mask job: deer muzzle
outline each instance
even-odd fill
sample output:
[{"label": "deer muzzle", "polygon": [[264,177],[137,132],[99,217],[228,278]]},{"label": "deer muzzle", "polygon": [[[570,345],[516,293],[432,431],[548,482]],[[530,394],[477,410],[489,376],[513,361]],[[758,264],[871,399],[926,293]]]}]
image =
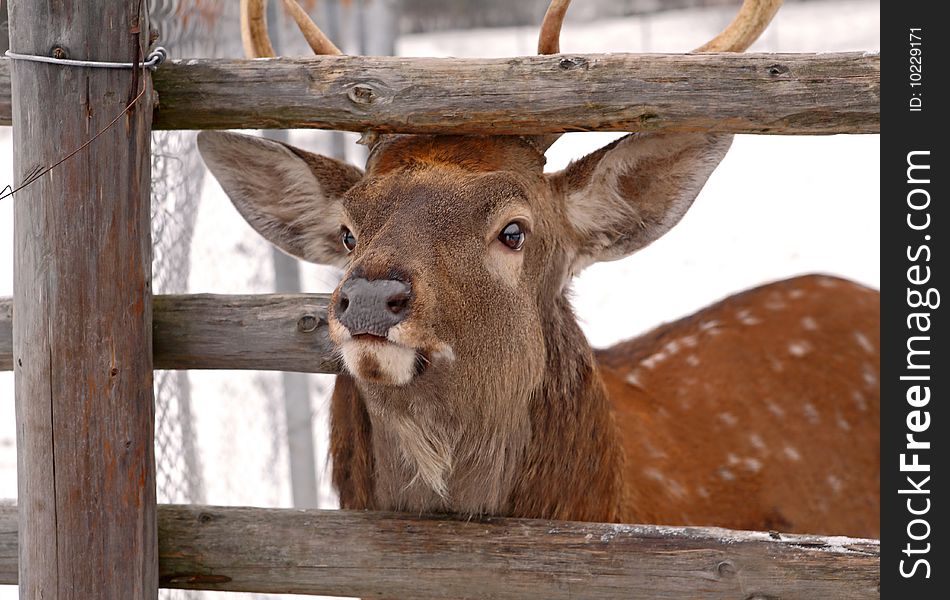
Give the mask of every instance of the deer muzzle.
[{"label": "deer muzzle", "polygon": [[393,279],[370,280],[360,277],[350,277],[341,287],[334,309],[336,318],[349,332],[351,336],[368,335],[386,338],[390,329],[403,321],[409,314],[412,298],[410,285],[402,281]]}]

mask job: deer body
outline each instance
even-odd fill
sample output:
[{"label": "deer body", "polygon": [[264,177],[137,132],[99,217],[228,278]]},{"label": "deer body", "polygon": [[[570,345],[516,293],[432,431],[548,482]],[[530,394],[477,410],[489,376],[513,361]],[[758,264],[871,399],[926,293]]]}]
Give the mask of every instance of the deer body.
[{"label": "deer body", "polygon": [[[205,132],[198,136],[201,153],[239,211],[255,229],[290,255],[345,269],[328,311],[329,332],[345,367],[334,389],[331,417],[333,476],[343,507],[602,521],[633,521],[876,536],[878,530],[877,293],[827,276],[801,278],[742,293],[685,319],[604,351],[592,351],[576,321],[567,295],[573,275],[594,262],[622,258],[653,242],[678,222],[732,142],[730,136],[699,133],[631,134],[551,175],[543,172],[544,154],[552,136],[453,136],[385,135],[375,138],[365,170],[268,140],[234,134]],[[735,22],[703,50],[742,50],[752,42],[778,7],[778,0],[746,0]],[[254,55],[267,55],[260,1],[245,0],[245,40]],[[554,0],[542,31],[541,52],[557,52],[557,32],[567,1]],[[290,0],[317,53],[338,52]]]},{"label": "deer body", "polygon": [[[491,513],[567,520],[616,521],[676,525],[712,525],[742,529],[878,536],[879,485],[878,293],[847,281],[823,276],[805,276],[764,286],[732,297],[681,320],[604,350],[591,351],[570,327],[574,317],[551,321],[549,338],[577,346],[556,345],[543,386],[531,407],[532,436],[516,464],[480,465],[516,473],[494,506],[465,505],[467,498],[484,498],[490,479],[470,464],[448,486],[446,498],[413,487],[411,467],[399,468],[392,444],[375,445],[372,421],[351,377],[339,376],[332,402],[333,476],[344,508]],[[377,463],[388,465],[378,472],[402,474],[398,481],[377,479]],[[483,457],[483,446],[457,449],[458,454]],[[570,331],[556,333],[565,323]]]}]

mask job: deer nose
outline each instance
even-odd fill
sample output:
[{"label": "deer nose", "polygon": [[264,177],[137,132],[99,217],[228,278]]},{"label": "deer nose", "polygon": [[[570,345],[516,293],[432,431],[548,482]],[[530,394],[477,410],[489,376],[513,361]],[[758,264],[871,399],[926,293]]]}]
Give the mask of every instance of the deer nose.
[{"label": "deer nose", "polygon": [[370,280],[360,277],[347,279],[341,287],[335,307],[335,316],[349,331],[352,336],[364,334],[386,337],[390,328],[402,322],[408,314],[411,302],[411,286],[403,281],[391,279]]}]

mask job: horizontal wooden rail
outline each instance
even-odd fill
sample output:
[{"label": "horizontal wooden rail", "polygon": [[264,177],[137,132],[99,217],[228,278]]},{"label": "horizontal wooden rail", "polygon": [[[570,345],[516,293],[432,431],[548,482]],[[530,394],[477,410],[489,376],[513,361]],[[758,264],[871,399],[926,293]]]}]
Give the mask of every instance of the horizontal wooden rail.
[{"label": "horizontal wooden rail", "polygon": [[[202,294],[155,296],[153,307],[153,343],[154,365],[156,369],[242,369],[334,373],[339,371],[339,363],[333,352],[327,333],[326,308],[329,296],[324,294],[283,294],[234,296]],[[0,371],[13,369],[12,327],[13,311],[11,298],[0,298]]]},{"label": "horizontal wooden rail", "polygon": [[[865,599],[879,596],[879,541],[715,529],[645,526],[510,519],[452,519],[366,512],[237,508],[168,505],[159,507],[160,582],[162,587],[229,591],[423,599],[466,598],[524,599],[529,598],[700,598]],[[16,583],[16,510],[12,505],[0,505],[0,584]]]},{"label": "horizontal wooden rail", "polygon": [[[494,59],[447,59],[384,57],[329,57],[298,59],[169,61],[153,74],[158,97],[153,129],[300,128],[418,133],[527,134],[569,131],[634,131],[660,128],[770,134],[878,133],[880,118],[880,56],[875,53],[832,53],[824,54],[608,54],[535,56]],[[10,124],[9,59],[0,61],[0,124]]]},{"label": "horizontal wooden rail", "polygon": [[0,371],[7,371],[13,369],[13,344],[12,327],[13,307],[12,298],[6,297],[0,297]]}]

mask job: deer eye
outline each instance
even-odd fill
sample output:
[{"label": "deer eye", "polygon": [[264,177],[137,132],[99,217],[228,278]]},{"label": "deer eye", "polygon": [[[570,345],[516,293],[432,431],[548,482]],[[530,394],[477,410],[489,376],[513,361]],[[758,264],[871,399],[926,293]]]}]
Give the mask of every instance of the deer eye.
[{"label": "deer eye", "polygon": [[341,240],[344,247],[348,253],[353,251],[355,249],[357,242],[355,235],[346,227],[341,227]]},{"label": "deer eye", "polygon": [[522,249],[525,239],[525,233],[520,223],[513,221],[506,225],[498,235],[498,240],[510,249],[514,251],[518,251]]}]

